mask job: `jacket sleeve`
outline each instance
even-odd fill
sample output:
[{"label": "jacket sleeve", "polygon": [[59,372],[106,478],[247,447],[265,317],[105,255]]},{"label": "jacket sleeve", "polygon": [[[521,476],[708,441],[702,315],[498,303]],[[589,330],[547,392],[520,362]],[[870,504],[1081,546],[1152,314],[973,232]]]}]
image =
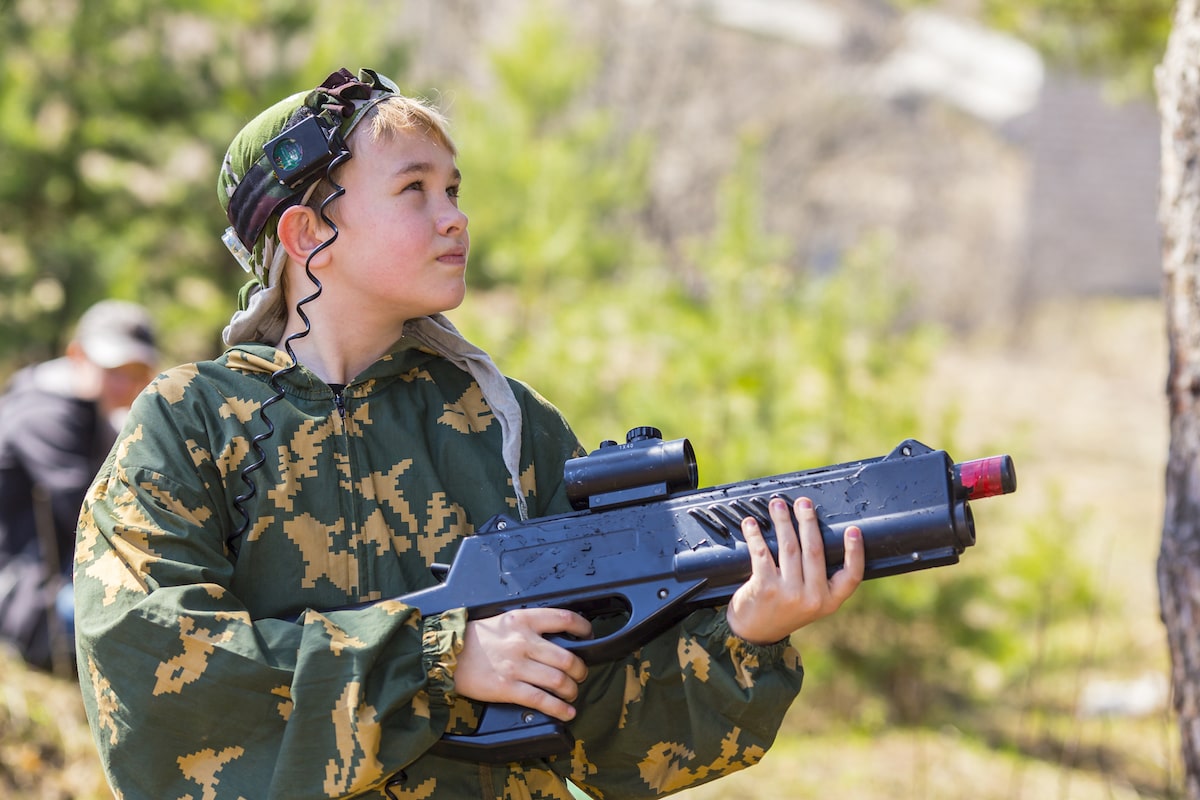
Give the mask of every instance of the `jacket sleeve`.
[{"label": "jacket sleeve", "polygon": [[254,620],[230,588],[233,569],[209,489],[194,471],[176,466],[169,477],[158,465],[189,464],[194,442],[180,439],[171,451],[166,436],[147,452],[146,408],[141,422],[133,418],[85,499],[78,530],[75,567],[79,672],[86,709],[109,781],[124,800],[175,797],[335,798],[371,788],[424,751],[444,730],[451,714],[453,673],[466,620],[460,612],[422,618],[415,609],[391,600],[361,609],[306,613],[296,620]]}]

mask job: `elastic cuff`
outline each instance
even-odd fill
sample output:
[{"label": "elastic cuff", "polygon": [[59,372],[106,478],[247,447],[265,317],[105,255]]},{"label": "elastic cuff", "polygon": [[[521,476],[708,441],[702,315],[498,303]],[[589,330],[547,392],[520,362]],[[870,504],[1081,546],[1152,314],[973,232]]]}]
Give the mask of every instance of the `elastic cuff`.
[{"label": "elastic cuff", "polygon": [[454,678],[458,655],[463,647],[467,618],[465,609],[454,609],[440,614],[423,617],[422,657],[428,681],[427,690],[431,703],[450,705],[455,701]]},{"label": "elastic cuff", "polygon": [[724,607],[713,618],[711,631],[715,639],[723,642],[735,662],[756,664],[759,669],[777,666],[786,661],[790,664],[794,660],[798,660],[798,655],[791,644],[790,637],[786,637],[777,642],[766,645],[753,644],[734,633],[730,628]]}]

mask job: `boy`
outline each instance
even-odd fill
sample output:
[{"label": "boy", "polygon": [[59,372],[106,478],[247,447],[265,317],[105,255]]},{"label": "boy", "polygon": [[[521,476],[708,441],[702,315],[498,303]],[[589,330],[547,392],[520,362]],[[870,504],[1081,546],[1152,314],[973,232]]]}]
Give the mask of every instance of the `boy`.
[{"label": "boy", "polygon": [[[142,395],[83,508],[76,557],[79,668],[88,715],[111,783],[124,799],[178,797],[235,798],[442,797],[569,798],[568,780],[597,797],[657,796],[749,766],[762,756],[800,685],[801,668],[787,638],[794,630],[837,609],[860,582],[863,565],[860,533],[848,532],[846,566],[829,581],[812,509],[798,500],[799,537],[782,502],[771,509],[781,544],[778,567],[751,520],[743,528],[754,555],[754,574],[725,609],[700,611],[617,663],[587,665],[544,635],[589,636],[591,622],[565,609],[527,609],[469,622],[461,610],[426,617],[393,598],[434,584],[430,564],[451,562],[459,539],[497,512],[534,517],[569,511],[562,483],[564,461],[584,452],[560,414],[525,385],[505,378],[439,314],[462,301],[469,239],[457,198],[460,178],[443,118],[372,71],[338,71],[313,92],[292,96],[259,115],[233,140],[218,187],[232,225],[225,239],[255,278],[224,336],[231,348],[219,359],[169,370]],[[491,766],[451,760],[426,752],[445,732],[471,732],[483,703],[516,703],[570,722],[577,743],[570,755]]]}]

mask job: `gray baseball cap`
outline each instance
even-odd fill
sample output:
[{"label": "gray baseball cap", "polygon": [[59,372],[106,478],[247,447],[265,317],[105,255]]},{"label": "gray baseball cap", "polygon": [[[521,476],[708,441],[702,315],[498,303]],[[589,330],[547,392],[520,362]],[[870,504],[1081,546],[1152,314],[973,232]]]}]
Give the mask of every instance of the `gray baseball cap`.
[{"label": "gray baseball cap", "polygon": [[103,300],[90,307],[81,317],[76,329],[75,339],[89,360],[102,368],[109,369],[132,363],[146,364],[153,367],[157,365],[159,357],[153,323],[147,310],[138,304],[117,300]]}]

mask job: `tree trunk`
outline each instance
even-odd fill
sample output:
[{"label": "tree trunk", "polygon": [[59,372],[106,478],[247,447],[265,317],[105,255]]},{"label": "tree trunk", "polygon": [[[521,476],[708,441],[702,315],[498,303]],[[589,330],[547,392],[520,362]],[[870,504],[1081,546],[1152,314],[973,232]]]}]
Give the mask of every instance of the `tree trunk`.
[{"label": "tree trunk", "polygon": [[1170,649],[1174,695],[1181,733],[1187,797],[1200,800],[1200,0],[1178,1],[1172,33],[1157,79],[1162,128],[1162,182],[1159,214],[1163,237],[1164,286],[1169,349],[1168,394],[1170,426],[1170,449],[1167,466],[1164,527],[1158,569],[1160,601]]}]

